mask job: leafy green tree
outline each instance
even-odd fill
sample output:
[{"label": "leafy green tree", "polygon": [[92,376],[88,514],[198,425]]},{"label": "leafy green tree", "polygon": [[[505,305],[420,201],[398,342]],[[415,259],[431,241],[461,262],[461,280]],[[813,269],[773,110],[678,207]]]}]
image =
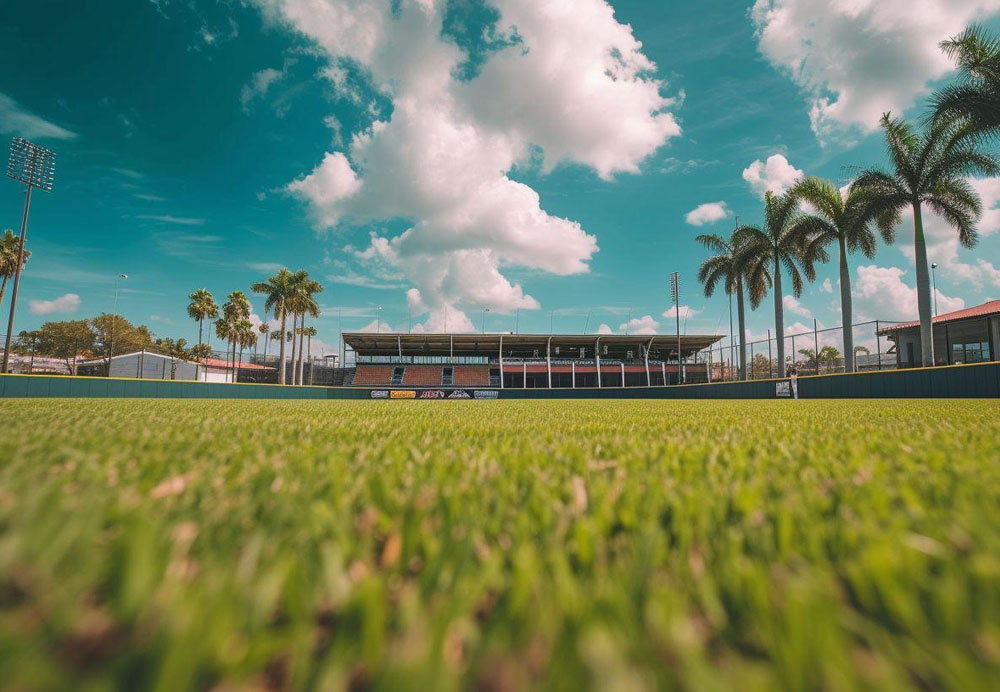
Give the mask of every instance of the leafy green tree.
[{"label": "leafy green tree", "polygon": [[818,371],[818,361],[816,353],[814,349],[803,348],[798,351],[805,359],[805,365]]},{"label": "leafy green tree", "polygon": [[270,333],[265,313],[265,318],[257,327],[260,333],[264,338],[264,342],[263,361],[266,365]]},{"label": "leafy green tree", "polygon": [[705,234],[697,236],[696,240],[715,254],[707,258],[699,268],[698,279],[703,285],[706,298],[713,295],[718,284],[722,282],[726,295],[736,295],[740,344],[738,357],[740,378],[745,380],[747,376],[745,333],[746,335],[744,286],[748,269],[751,265],[751,258],[736,245],[736,236],[735,231],[729,240],[713,234]]},{"label": "leafy green tree", "polygon": [[982,212],[981,200],[966,178],[973,174],[1000,175],[1000,165],[994,155],[981,151],[965,126],[958,127],[944,120],[935,121],[925,133],[920,133],[902,119],[893,119],[886,113],[881,120],[892,169],[869,168],[861,172],[854,184],[864,195],[865,207],[862,213],[876,219],[883,236],[891,241],[905,209],[913,211],[914,247],[922,362],[926,367],[935,363],[932,330],[931,289],[923,222],[923,207],[927,206],[957,231],[959,243],[971,249],[978,241],[976,226]]},{"label": "leafy green tree", "polygon": [[792,283],[792,293],[799,298],[803,288],[803,276],[810,281],[815,279],[815,262],[829,259],[822,244],[817,238],[811,238],[799,223],[798,199],[790,194],[776,195],[768,191],[765,195],[765,214],[763,226],[744,225],[735,230],[733,238],[734,244],[748,260],[747,276],[752,306],[756,308],[766,295],[767,287],[771,287],[774,301],[778,370],[778,377],[785,377],[784,326],[782,280],[782,266],[789,273]]},{"label": "leafy green tree", "polygon": [[[294,293],[293,274],[284,267],[273,276],[262,282],[254,283],[251,288],[254,293],[265,295],[265,311],[270,313],[279,320],[281,325],[278,333],[284,335],[287,330],[287,319],[291,312],[290,301]],[[279,373],[278,378],[280,384],[285,384],[286,376],[285,345],[286,339],[280,338]]]},{"label": "leafy green tree", "polygon": [[973,25],[963,33],[942,43],[941,47],[948,56],[956,61],[959,71],[958,82],[940,89],[931,99],[935,120],[959,122],[966,126],[970,135],[996,137],[1000,132],[1000,39],[989,33],[981,26]]},{"label": "leafy green tree", "polygon": [[148,348],[152,345],[152,335],[149,329],[144,325],[136,326],[120,315],[113,315],[104,313],[90,320],[90,324],[95,334],[95,350],[102,355],[105,362],[106,375],[110,370],[111,357],[137,351]]},{"label": "leafy green tree", "polygon": [[837,366],[842,356],[840,352],[836,347],[829,345],[820,348],[819,362],[829,368],[833,368]]},{"label": "leafy green tree", "polygon": [[[17,266],[19,239],[10,229],[6,229],[0,239],[0,316],[2,313],[3,297],[9,280],[15,273]],[[21,266],[23,268],[31,254],[30,250],[24,249]]]},{"label": "leafy green tree", "polygon": [[76,374],[77,357],[83,352],[93,349],[96,341],[96,336],[87,320],[45,322],[37,332],[38,337],[37,348],[38,352],[47,356],[62,359],[66,362],[67,368],[72,374]]},{"label": "leafy green tree", "polygon": [[177,360],[186,360],[191,357],[191,350],[187,348],[187,344],[186,339],[181,338],[176,340],[168,337],[157,339],[154,343],[155,351],[171,358],[171,380],[176,380]]},{"label": "leafy green tree", "polygon": [[[874,220],[866,214],[867,204],[862,191],[856,185],[851,185],[844,195],[831,181],[809,176],[796,184],[789,193],[801,201],[808,202],[816,212],[812,214],[803,214],[797,222],[796,232],[824,246],[834,244],[838,247],[842,321],[845,352],[853,355],[853,306],[851,288],[851,275],[848,258],[849,253],[860,251],[868,258],[874,258],[877,244],[874,229]],[[854,358],[850,357],[845,363],[846,372],[855,372]],[[891,243],[892,237],[890,233],[886,239]]]}]

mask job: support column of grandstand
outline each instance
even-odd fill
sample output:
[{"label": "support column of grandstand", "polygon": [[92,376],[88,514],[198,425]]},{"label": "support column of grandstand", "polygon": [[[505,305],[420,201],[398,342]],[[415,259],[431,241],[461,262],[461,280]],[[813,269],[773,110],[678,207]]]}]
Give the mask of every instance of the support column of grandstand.
[{"label": "support column of grandstand", "polygon": [[356,364],[355,385],[375,387],[452,388],[474,387],[527,388],[647,387],[709,382],[709,365],[707,359],[698,356],[723,338],[713,335],[661,336],[607,335],[451,334],[346,333],[345,343],[354,353]]}]

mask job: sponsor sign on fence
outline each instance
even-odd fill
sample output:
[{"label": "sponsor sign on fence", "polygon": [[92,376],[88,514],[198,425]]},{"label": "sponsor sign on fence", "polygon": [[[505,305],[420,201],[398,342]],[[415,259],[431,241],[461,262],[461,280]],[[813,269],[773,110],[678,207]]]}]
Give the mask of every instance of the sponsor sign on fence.
[{"label": "sponsor sign on fence", "polygon": [[787,398],[791,398],[792,396],[791,382],[787,381],[779,381],[775,383],[775,393],[776,397]]},{"label": "sponsor sign on fence", "polygon": [[416,399],[426,400],[445,399],[459,399],[463,400],[480,399],[494,400],[499,398],[499,390],[467,390],[461,389],[451,390],[429,389],[427,390],[371,390],[370,395],[371,399],[383,400]]}]

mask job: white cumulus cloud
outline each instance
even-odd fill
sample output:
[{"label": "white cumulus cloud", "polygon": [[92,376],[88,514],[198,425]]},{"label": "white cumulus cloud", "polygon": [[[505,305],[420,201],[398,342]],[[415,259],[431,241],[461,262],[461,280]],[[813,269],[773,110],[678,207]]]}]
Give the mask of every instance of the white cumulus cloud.
[{"label": "white cumulus cloud", "polygon": [[[687,305],[682,305],[679,309],[679,314],[681,319],[688,319],[693,317],[702,311],[694,309]],[[672,306],[661,314],[664,318],[673,319],[677,317],[678,310],[676,306]]]},{"label": "white cumulus cloud", "polygon": [[688,224],[694,226],[701,226],[719,221],[729,216],[730,212],[724,201],[701,204],[691,211],[685,217]]},{"label": "white cumulus cloud", "polygon": [[659,322],[653,319],[652,315],[646,315],[638,318],[632,318],[627,322],[619,325],[619,331],[632,335],[653,335],[658,333]]},{"label": "white cumulus cloud", "polygon": [[413,285],[408,301],[429,314],[428,325],[442,324],[445,309],[459,325],[462,309],[490,308],[498,312],[537,308],[539,302],[503,275],[503,267],[516,266],[562,275],[586,272],[598,242],[575,221],[547,214],[536,191],[507,175],[517,165],[539,157],[544,172],[564,161],[586,164],[601,178],[638,171],[643,161],[681,130],[669,110],[673,103],[629,27],[618,22],[606,0],[495,0],[498,35],[517,36],[517,43],[494,50],[471,80],[456,76],[467,55],[441,32],[448,3],[443,0],[259,0],[267,15],[302,33],[324,50],[334,67],[347,59],[364,68],[377,89],[393,101],[392,116],[353,136],[344,151],[330,151],[317,167],[289,185],[288,191],[307,202],[317,227],[330,229],[341,223],[366,224],[391,219],[408,219],[412,225],[399,236],[376,236],[356,259],[395,270]]},{"label": "white cumulus cloud", "polygon": [[29,311],[35,315],[43,315],[73,313],[78,310],[80,303],[80,299],[78,295],[74,293],[68,293],[51,300],[29,300]]},{"label": "white cumulus cloud", "polygon": [[597,330],[595,334],[602,335],[610,335],[614,333],[611,327],[605,323],[601,323]]},{"label": "white cumulus cloud", "polygon": [[766,161],[756,160],[743,171],[742,176],[754,192],[762,197],[769,191],[775,194],[782,194],[790,188],[804,176],[804,172],[792,166],[783,154],[775,154],[768,157]]},{"label": "white cumulus cloud", "polygon": [[995,0],[756,0],[751,13],[761,54],[798,86],[808,102],[813,130],[822,142],[852,131],[869,132],[876,128],[881,114],[890,110],[898,114],[915,103],[916,99],[929,91],[928,83],[945,75],[954,65],[939,49],[939,42],[962,31],[970,22],[995,14],[1000,7]]},{"label": "white cumulus cloud", "polygon": [[807,318],[812,317],[812,313],[798,299],[791,295],[783,295],[783,301],[784,309],[789,312]]},{"label": "white cumulus cloud", "polygon": [[[903,281],[904,270],[898,267],[880,267],[876,265],[862,265],[857,268],[857,278],[854,283],[853,290],[858,315],[867,320],[909,320],[916,319],[918,315],[916,288],[909,285]],[[940,290],[936,293],[939,311],[943,313],[965,308],[965,301],[958,297],[945,296]]]}]

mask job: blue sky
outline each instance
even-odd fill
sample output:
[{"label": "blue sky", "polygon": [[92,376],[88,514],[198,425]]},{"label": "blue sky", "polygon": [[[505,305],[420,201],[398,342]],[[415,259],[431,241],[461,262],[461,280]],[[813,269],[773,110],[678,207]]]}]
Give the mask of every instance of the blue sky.
[{"label": "blue sky", "polygon": [[[851,167],[884,161],[876,120],[884,109],[919,117],[928,89],[950,77],[936,43],[973,21],[996,23],[997,0],[929,0],[916,9],[901,0],[860,1],[854,14],[817,0],[702,1],[694,13],[687,3],[605,0],[392,0],[262,0],[258,2],[111,0],[94,4],[41,0],[0,6],[0,136],[25,136],[58,153],[56,190],[33,197],[28,243],[34,254],[23,280],[17,329],[112,310],[115,276],[123,272],[119,311],[163,336],[196,338],[196,326],[185,317],[186,294],[205,286],[220,300],[281,266],[307,269],[325,284],[319,340],[335,349],[339,329],[365,329],[377,316],[396,329],[478,329],[487,307],[487,329],[572,332],[619,329],[631,315],[631,331],[672,331],[666,282],[669,271],[681,271],[687,332],[728,331],[727,300],[704,298],[694,276],[705,252],[693,241],[698,232],[728,233],[735,221],[760,221],[762,189],[780,189],[805,172],[847,183]],[[947,228],[930,226],[942,310],[1000,297],[1000,183],[977,181],[988,208],[978,249],[959,250]],[[851,258],[858,317],[901,320],[915,314],[909,232],[873,259]],[[839,324],[835,266],[830,265],[799,301],[787,299],[786,325]],[[23,195],[9,180],[0,186],[0,227],[18,229]],[[755,338],[774,323],[767,303],[748,317]]]}]

